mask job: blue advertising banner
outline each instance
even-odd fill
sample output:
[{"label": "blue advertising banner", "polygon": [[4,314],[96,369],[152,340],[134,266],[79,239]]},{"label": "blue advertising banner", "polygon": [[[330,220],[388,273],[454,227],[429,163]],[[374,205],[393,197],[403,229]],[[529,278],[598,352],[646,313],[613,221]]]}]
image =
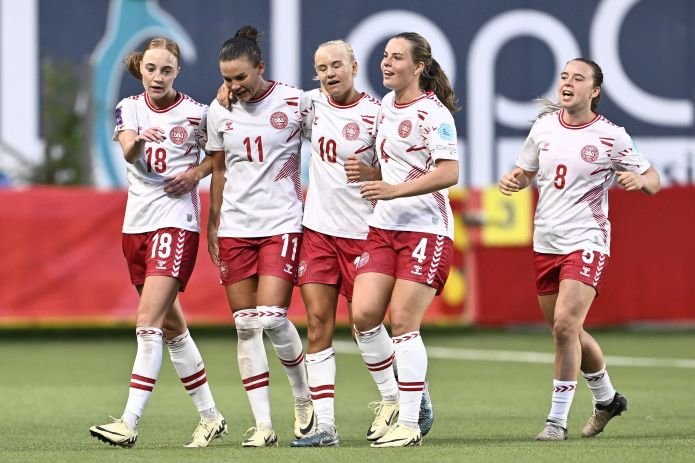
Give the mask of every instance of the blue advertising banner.
[{"label": "blue advertising banner", "polygon": [[[695,43],[695,10],[689,0],[589,0],[571,3],[539,0],[345,0],[338,2],[311,0],[271,0],[254,2],[233,0],[118,0],[104,1],[70,0],[34,0],[27,3],[37,5],[36,24],[26,25],[36,36],[40,58],[66,59],[80,65],[88,62],[91,69],[85,85],[89,93],[91,151],[97,185],[118,187],[125,185],[123,162],[112,139],[113,109],[121,97],[141,92],[141,84],[127,74],[120,62],[128,52],[141,48],[145,39],[163,34],[177,41],[182,49],[181,72],[175,87],[203,103],[212,100],[220,83],[217,56],[221,44],[241,26],[250,23],[263,32],[262,44],[270,78],[309,89],[314,88],[313,53],[319,43],[342,37],[352,44],[360,65],[358,88],[380,98],[386,93],[378,66],[387,38],[401,31],[418,31],[430,41],[434,55],[451,78],[463,109],[455,115],[461,151],[462,184],[479,188],[496,183],[500,174],[510,168],[538,109],[535,98],[554,95],[559,72],[567,61],[578,56],[591,57],[601,65],[606,76],[599,111],[616,124],[624,126],[653,164],[662,172],[664,185],[693,183],[695,178],[694,85],[695,62],[690,44]],[[18,97],[6,89],[1,98],[4,143],[12,145],[12,131],[6,128],[10,106]],[[9,55],[22,51],[22,42],[3,46],[3,81],[13,78],[7,70]],[[10,28],[14,12],[6,7],[0,17]],[[4,27],[3,42],[10,32]]]}]

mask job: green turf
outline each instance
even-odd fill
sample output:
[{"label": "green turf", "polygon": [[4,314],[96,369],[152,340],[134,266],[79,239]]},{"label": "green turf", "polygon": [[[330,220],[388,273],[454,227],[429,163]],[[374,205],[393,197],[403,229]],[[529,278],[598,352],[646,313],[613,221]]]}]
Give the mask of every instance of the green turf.
[{"label": "green turf", "polygon": [[[613,366],[609,369],[615,385],[630,401],[629,412],[611,422],[605,433],[593,439],[581,439],[578,434],[591,411],[590,393],[582,383],[576,394],[569,423],[570,441],[559,443],[536,443],[532,438],[540,431],[549,408],[552,367],[548,364],[431,358],[428,369],[436,415],[435,426],[420,448],[396,449],[369,449],[364,434],[372,418],[366,404],[377,397],[376,389],[358,355],[347,353],[337,355],[336,411],[341,447],[324,449],[289,449],[293,415],[288,383],[277,360],[271,356],[272,413],[281,446],[276,449],[241,449],[240,444],[244,431],[254,424],[236,365],[234,337],[201,336],[196,339],[204,357],[209,378],[219,408],[228,419],[230,434],[205,449],[181,449],[197,422],[197,414],[176,376],[166,353],[157,386],[141,424],[138,443],[134,449],[112,448],[89,437],[88,426],[108,422],[108,415],[120,416],[126,399],[128,381],[135,350],[135,339],[101,337],[80,340],[21,338],[0,342],[0,462],[180,462],[197,461],[308,462],[354,463],[363,461],[438,462],[644,461],[692,461],[695,438],[695,368]],[[607,354],[614,356],[662,358],[693,358],[695,339],[693,332],[599,332],[597,336]],[[471,349],[552,352],[552,341],[546,333],[507,333],[449,332],[438,335],[424,330],[426,346]]]}]

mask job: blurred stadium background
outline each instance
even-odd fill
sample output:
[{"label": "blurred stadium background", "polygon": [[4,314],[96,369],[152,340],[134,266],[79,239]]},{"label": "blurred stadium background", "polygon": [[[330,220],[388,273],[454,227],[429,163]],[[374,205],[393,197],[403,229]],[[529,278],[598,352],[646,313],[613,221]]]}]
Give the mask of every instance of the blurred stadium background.
[{"label": "blurred stadium background", "polygon": [[[562,65],[574,56],[590,56],[602,65],[606,78],[600,110],[613,122],[625,126],[661,174],[665,189],[654,198],[612,191],[613,255],[605,288],[588,319],[591,325],[680,324],[695,322],[694,262],[695,258],[695,137],[694,80],[695,9],[689,0],[590,0],[573,4],[536,0],[438,1],[352,0],[337,2],[286,0],[249,1],[221,0],[98,0],[0,0],[0,215],[2,222],[0,285],[0,326],[119,324],[132,322],[137,293],[130,287],[120,249],[120,227],[125,201],[125,169],[117,144],[111,141],[114,106],[121,97],[142,91],[141,84],[122,71],[121,59],[153,35],[175,38],[183,50],[182,70],[175,87],[202,102],[210,102],[220,81],[216,59],[220,44],[241,25],[253,24],[265,33],[262,43],[271,78],[310,89],[314,87],[312,61],[316,45],[329,39],[344,38],[353,44],[361,68],[358,87],[380,98],[385,93],[377,66],[387,37],[402,30],[418,30],[430,40],[435,55],[451,77],[464,110],[456,115],[461,156],[461,185],[451,193],[456,210],[456,262],[444,294],[429,311],[428,324],[498,326],[539,323],[540,317],[534,294],[530,249],[533,191],[508,199],[498,194],[494,186],[499,175],[511,167],[537,109],[534,98],[551,93]],[[191,285],[182,298],[192,324],[232,323],[222,290],[203,243]],[[291,314],[297,322],[303,319],[302,302],[295,296]],[[345,308],[340,308],[340,321],[346,322]]]}]

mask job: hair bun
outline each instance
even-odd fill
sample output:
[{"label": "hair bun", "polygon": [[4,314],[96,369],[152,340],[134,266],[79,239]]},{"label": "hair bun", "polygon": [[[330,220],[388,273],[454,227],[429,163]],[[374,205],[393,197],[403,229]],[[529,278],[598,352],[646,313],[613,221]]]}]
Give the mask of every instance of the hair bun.
[{"label": "hair bun", "polygon": [[240,28],[235,34],[234,38],[244,38],[249,40],[257,44],[258,42],[258,38],[260,34],[258,30],[254,27],[249,25],[245,25]]}]

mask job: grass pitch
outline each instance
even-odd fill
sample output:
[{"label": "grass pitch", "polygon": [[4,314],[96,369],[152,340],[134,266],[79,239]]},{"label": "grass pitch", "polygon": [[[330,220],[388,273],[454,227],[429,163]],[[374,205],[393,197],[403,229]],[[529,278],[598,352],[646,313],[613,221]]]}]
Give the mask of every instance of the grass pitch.
[{"label": "grass pitch", "polygon": [[609,371],[615,386],[629,399],[629,410],[609,424],[604,433],[593,439],[580,439],[579,432],[591,412],[591,395],[581,379],[569,419],[570,441],[558,443],[538,443],[532,439],[541,429],[550,406],[552,341],[548,333],[463,332],[440,332],[425,328],[422,333],[430,354],[428,377],[436,414],[434,427],[421,448],[371,449],[364,437],[372,417],[366,403],[377,399],[378,393],[354,346],[344,337],[337,344],[336,414],[341,443],[339,448],[291,449],[293,412],[288,382],[274,354],[269,350],[273,423],[281,444],[275,449],[241,449],[243,432],[254,424],[236,364],[236,340],[232,331],[227,335],[192,332],[205,360],[209,379],[218,407],[228,420],[230,434],[205,449],[182,449],[197,423],[198,415],[174,372],[166,350],[157,386],[140,425],[138,444],[132,449],[112,448],[90,437],[88,427],[109,422],[109,415],[120,416],[127,397],[129,378],[136,347],[133,333],[123,336],[97,332],[92,336],[49,335],[41,338],[15,336],[0,342],[0,462],[215,462],[219,461],[355,463],[360,461],[437,462],[460,462],[629,461],[634,462],[691,461],[695,444],[695,333],[691,332],[602,332],[594,333],[609,357]]}]

